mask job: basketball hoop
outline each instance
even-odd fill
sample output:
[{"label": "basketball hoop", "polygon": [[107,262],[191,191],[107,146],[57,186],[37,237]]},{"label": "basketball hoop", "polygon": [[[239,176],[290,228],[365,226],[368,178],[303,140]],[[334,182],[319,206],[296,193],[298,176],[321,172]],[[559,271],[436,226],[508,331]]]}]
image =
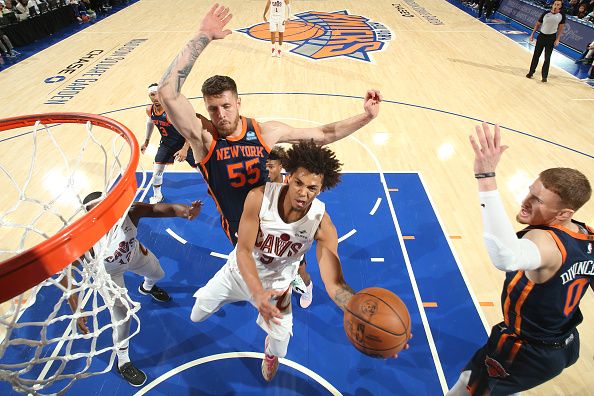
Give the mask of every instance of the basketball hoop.
[{"label": "basketball hoop", "polygon": [[132,150],[130,161],[124,173],[106,197],[92,210],[45,241],[5,261],[0,264],[0,304],[25,291],[56,273],[85,253],[110,229],[129,207],[135,196],[137,187],[135,173],[138,163],[139,151],[136,139],[129,129],[117,121],[101,116],[82,113],[56,113],[54,114],[41,114],[9,118],[0,121],[0,131],[23,127],[33,126],[38,122],[45,125],[61,123],[87,123],[109,129],[119,134],[130,146]]},{"label": "basketball hoop", "polygon": [[[86,113],[48,113],[0,119],[0,142],[13,138],[18,150],[31,151],[31,162],[28,170],[18,161],[0,162],[0,186],[3,195],[0,202],[0,295],[0,380],[8,381],[16,391],[35,394],[46,392],[61,394],[71,387],[75,380],[109,371],[113,365],[116,347],[115,327],[132,318],[137,322],[136,330],[128,339],[139,332],[138,304],[130,300],[125,289],[118,287],[107,274],[103,265],[106,243],[123,220],[136,194],[136,170],[139,158],[139,148],[135,136],[127,127],[110,118]],[[87,213],[82,199],[92,191],[102,191],[103,199]],[[107,318],[116,303],[128,307],[127,317],[118,321]],[[77,334],[77,321],[82,317],[88,317],[93,330],[88,334]],[[107,367],[96,369],[92,358],[103,353],[111,353]],[[56,168],[65,185],[43,179],[50,168]],[[49,291],[40,307],[42,314],[30,314],[42,289]],[[73,296],[77,297],[79,312],[66,312],[64,307]],[[90,185],[79,173],[100,177]],[[57,190],[50,194],[43,187],[44,183]],[[82,134],[76,124],[84,125],[86,133]],[[40,162],[37,156],[49,156]],[[77,133],[67,133],[76,128]]]}]

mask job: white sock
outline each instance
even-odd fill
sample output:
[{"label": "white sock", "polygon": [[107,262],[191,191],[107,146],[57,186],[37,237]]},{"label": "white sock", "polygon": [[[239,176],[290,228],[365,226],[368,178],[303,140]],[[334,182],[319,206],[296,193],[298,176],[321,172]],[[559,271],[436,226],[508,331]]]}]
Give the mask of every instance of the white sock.
[{"label": "white sock", "polygon": [[152,290],[152,289],[155,284],[155,282],[151,280],[145,279],[143,285],[143,289],[148,291]]},{"label": "white sock", "polygon": [[153,184],[153,192],[154,196],[160,196],[162,195],[161,191],[161,187],[160,185],[158,186],[154,186]]},{"label": "white sock", "polygon": [[122,367],[126,363],[130,362],[129,353],[128,354],[129,350],[128,348],[123,348],[125,349],[118,349],[117,352],[118,363],[118,367]]}]

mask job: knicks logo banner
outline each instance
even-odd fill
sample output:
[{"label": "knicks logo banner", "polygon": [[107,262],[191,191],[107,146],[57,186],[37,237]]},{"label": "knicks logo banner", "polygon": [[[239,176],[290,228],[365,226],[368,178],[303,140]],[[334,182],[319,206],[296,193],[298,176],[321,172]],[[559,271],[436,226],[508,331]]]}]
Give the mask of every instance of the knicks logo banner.
[{"label": "knicks logo banner", "polygon": [[[331,12],[309,11],[294,15],[297,19],[288,20],[285,24],[284,41],[293,47],[289,52],[315,60],[319,60],[338,57],[347,57],[368,62],[372,61],[368,55],[372,52],[383,50],[387,41],[391,40],[392,34],[386,26],[359,15],[350,15],[347,10]],[[270,37],[269,25],[266,21],[238,31],[258,40],[269,41]]]}]

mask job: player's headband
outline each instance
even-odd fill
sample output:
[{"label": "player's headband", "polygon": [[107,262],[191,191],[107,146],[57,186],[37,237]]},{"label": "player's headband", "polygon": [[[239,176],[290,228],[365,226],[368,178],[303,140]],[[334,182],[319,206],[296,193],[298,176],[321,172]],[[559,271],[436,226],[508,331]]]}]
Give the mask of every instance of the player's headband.
[{"label": "player's headband", "polygon": [[154,85],[155,86],[150,86],[148,89],[148,94],[155,93],[157,92],[158,88],[158,86]]}]

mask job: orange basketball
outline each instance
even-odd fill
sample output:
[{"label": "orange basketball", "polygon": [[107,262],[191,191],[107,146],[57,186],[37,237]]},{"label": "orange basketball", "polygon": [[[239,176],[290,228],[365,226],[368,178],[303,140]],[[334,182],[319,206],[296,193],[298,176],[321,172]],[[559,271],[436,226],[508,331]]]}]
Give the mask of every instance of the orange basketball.
[{"label": "orange basketball", "polygon": [[403,349],[410,338],[411,324],[409,313],[405,305],[400,298],[390,291],[382,288],[373,287],[362,290],[355,294],[348,303],[344,316],[344,326],[346,334],[350,341],[360,352],[375,358],[385,358],[393,356]]}]

